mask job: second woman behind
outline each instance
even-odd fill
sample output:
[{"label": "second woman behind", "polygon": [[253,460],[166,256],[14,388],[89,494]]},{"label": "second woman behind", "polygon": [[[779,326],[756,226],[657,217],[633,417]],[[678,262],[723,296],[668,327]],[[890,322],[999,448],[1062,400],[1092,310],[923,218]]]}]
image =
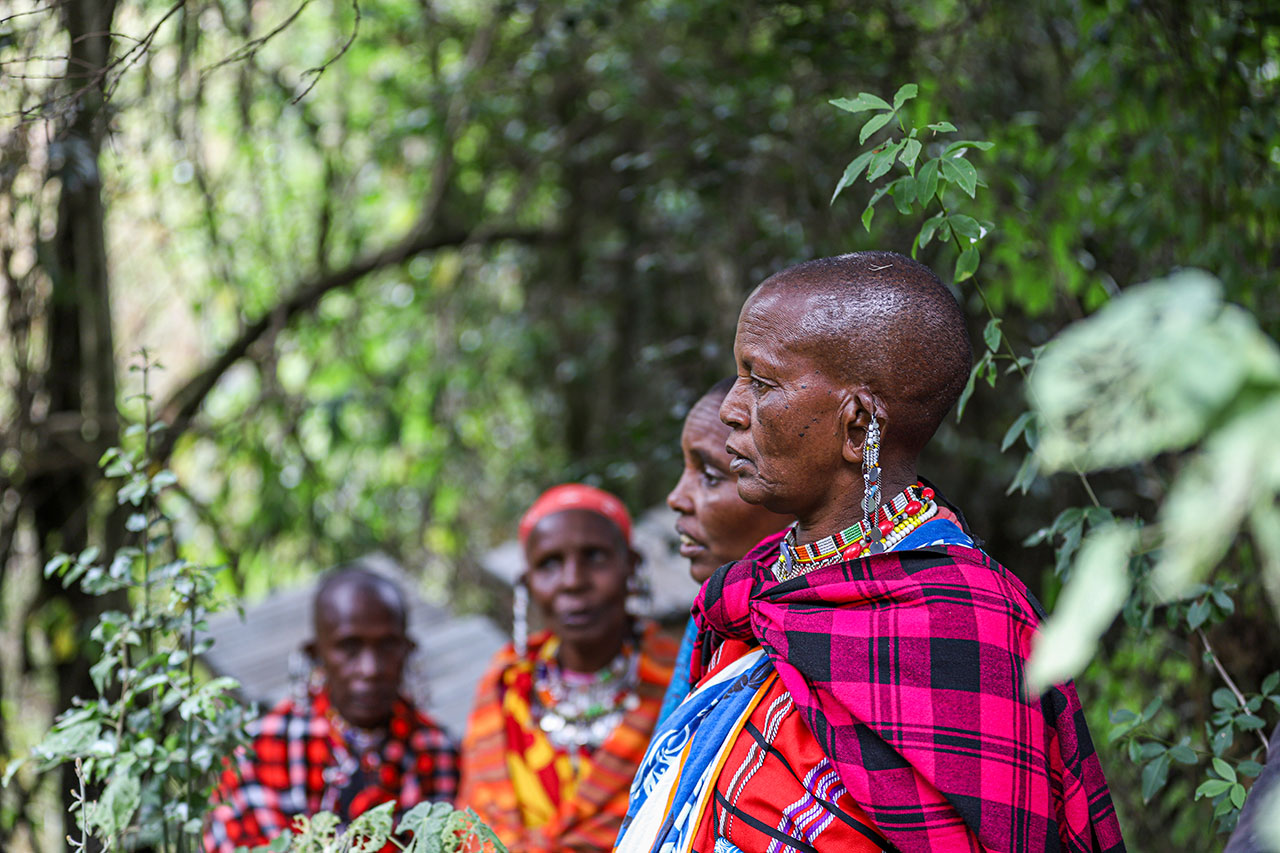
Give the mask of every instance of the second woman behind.
[{"label": "second woman behind", "polygon": [[518,612],[515,641],[499,653],[481,683],[462,749],[459,807],[472,807],[510,849],[528,852],[610,850],[627,809],[629,785],[653,731],[675,657],[675,644],[651,626],[641,626],[626,611],[627,592],[640,558],[630,546],[631,520],[619,499],[593,487],[568,483],[545,492],[527,511],[518,529],[527,564],[522,583],[549,629],[523,639]]}]

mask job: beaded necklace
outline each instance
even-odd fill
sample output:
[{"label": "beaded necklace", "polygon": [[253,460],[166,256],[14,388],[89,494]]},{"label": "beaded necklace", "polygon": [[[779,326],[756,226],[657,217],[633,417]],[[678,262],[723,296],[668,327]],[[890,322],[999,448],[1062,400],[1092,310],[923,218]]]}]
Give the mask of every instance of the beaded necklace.
[{"label": "beaded necklace", "polygon": [[909,486],[876,511],[874,524],[866,520],[860,520],[844,530],[805,545],[796,545],[794,526],[788,533],[773,569],[774,576],[781,581],[790,580],[820,567],[890,550],[909,534],[938,513],[933,490],[918,483]]},{"label": "beaded necklace", "polygon": [[606,667],[586,678],[575,679],[567,675],[556,659],[557,643],[546,643],[535,664],[532,712],[535,720],[554,747],[566,751],[575,766],[580,755],[593,753],[608,737],[621,721],[624,714],[640,705],[636,691],[639,657],[631,641],[627,641],[620,652]]}]

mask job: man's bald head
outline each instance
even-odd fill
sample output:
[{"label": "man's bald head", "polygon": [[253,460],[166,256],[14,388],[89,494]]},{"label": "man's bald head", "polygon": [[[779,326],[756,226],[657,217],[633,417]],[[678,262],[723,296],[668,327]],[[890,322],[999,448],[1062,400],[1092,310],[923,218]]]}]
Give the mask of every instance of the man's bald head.
[{"label": "man's bald head", "polygon": [[329,571],[318,584],[313,603],[313,628],[318,637],[332,622],[336,610],[347,596],[373,599],[382,605],[394,618],[401,631],[407,629],[407,608],[404,595],[399,586],[385,576],[358,566],[343,566]]},{"label": "man's bald head", "polygon": [[304,648],[319,665],[330,701],[343,719],[361,728],[374,729],[384,726],[391,717],[402,679],[405,662],[414,645],[407,635],[407,609],[404,595],[396,584],[377,573],[358,567],[341,567],[327,574],[319,585],[315,596],[313,617],[315,638]]},{"label": "man's bald head", "polygon": [[813,260],[787,268],[763,282],[752,298],[774,293],[791,300],[806,299],[803,322],[788,330],[791,345],[821,361],[846,386],[865,384],[889,408],[893,422],[886,428],[885,443],[914,456],[924,447],[962,391],[971,366],[972,354],[962,311],[950,291],[928,267],[894,252],[869,251]]}]

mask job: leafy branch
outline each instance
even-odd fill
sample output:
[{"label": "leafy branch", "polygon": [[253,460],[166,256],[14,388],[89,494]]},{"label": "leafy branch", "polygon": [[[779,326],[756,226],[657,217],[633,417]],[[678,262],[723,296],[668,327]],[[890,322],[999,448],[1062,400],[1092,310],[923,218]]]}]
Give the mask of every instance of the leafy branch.
[{"label": "leafy branch", "polygon": [[[1025,544],[1061,539],[1054,573],[1067,583],[1054,614],[1045,624],[1027,672],[1030,682],[1043,685],[1074,676],[1092,657],[1099,638],[1121,611],[1140,630],[1150,630],[1152,611],[1160,605],[1201,640],[1205,660],[1227,686],[1215,692],[1210,775],[1197,794],[1212,797],[1221,830],[1233,826],[1246,791],[1223,756],[1235,730],[1256,732],[1265,748],[1258,711],[1280,680],[1269,678],[1261,694],[1247,698],[1223,665],[1202,628],[1214,613],[1225,619],[1235,608],[1224,585],[1191,585],[1225,555],[1237,526],[1249,520],[1280,591],[1280,475],[1262,422],[1280,421],[1280,350],[1240,310],[1222,305],[1217,285],[1193,274],[1128,290],[1100,313],[1026,356],[1017,353],[975,275],[981,262],[980,245],[996,228],[962,212],[958,205],[986,185],[968,154],[991,149],[992,142],[945,139],[957,130],[949,121],[907,122],[906,107],[919,94],[916,84],[901,86],[890,102],[869,92],[829,102],[849,114],[870,114],[858,132],[863,146],[886,129],[897,129],[850,161],[832,194],[832,202],[860,179],[876,185],[862,212],[862,225],[870,232],[876,205],[888,195],[901,215],[925,217],[912,243],[912,256],[935,240],[954,245],[953,283],[969,282],[989,317],[983,332],[985,352],[976,360],[957,406],[961,416],[980,376],[994,387],[1002,361],[1023,379],[1031,409],[1020,414],[1002,438],[1002,453],[1022,438],[1029,450],[1007,491],[1026,491],[1041,471],[1070,470],[1078,477],[1091,506],[1066,510]],[[1184,448],[1203,438],[1205,450],[1178,477],[1155,525],[1117,518],[1099,500],[1085,472],[1140,462],[1163,450]],[[1199,764],[1188,735],[1171,748],[1152,739],[1130,749],[1130,758],[1143,766],[1143,797],[1148,801],[1166,784],[1170,762]],[[1159,708],[1158,701],[1140,715],[1119,711],[1129,728],[1148,723]],[[1190,360],[1214,367],[1171,374],[1167,366]],[[1243,493],[1245,497],[1215,507],[1216,496]],[[1235,769],[1252,769],[1256,747]],[[1246,387],[1266,394],[1238,397]]]}]

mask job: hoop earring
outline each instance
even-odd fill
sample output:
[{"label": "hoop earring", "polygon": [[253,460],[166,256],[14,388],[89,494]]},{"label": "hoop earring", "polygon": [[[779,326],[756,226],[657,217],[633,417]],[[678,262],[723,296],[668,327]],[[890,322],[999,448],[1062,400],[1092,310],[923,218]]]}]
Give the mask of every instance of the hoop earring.
[{"label": "hoop earring", "polygon": [[513,590],[512,633],[515,651],[521,658],[527,653],[528,632],[528,587],[522,582],[517,582]]},{"label": "hoop earring", "polygon": [[876,514],[879,508],[881,495],[881,470],[879,464],[879,455],[881,439],[880,427],[873,413],[870,422],[866,429],[863,448],[862,469],[864,484],[864,493],[862,503],[865,523],[872,529],[876,529]]}]

